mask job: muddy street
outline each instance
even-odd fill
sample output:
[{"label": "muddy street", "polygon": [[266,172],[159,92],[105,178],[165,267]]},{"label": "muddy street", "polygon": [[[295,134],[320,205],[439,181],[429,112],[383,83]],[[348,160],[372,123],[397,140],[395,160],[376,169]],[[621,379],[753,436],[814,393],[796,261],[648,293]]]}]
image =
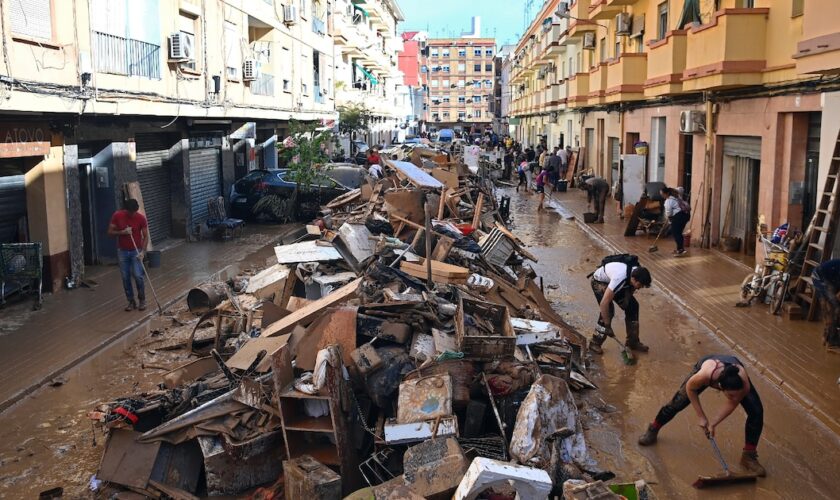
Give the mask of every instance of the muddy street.
[{"label": "muddy street", "polygon": [[[690,486],[699,474],[710,475],[721,471],[690,407],[683,411],[660,432],[658,444],[642,449],[636,441],[662,405],[669,400],[700,357],[713,353],[730,353],[729,349],[695,318],[684,311],[657,287],[654,274],[654,286],[636,294],[641,306],[641,339],[651,347],[650,353],[638,355],[636,366],[624,366],[617,343],[610,341],[605,344],[603,356],[596,356],[593,369],[601,392],[599,397],[589,397],[584,412],[591,418],[587,435],[593,453],[605,468],[614,471],[618,477],[642,477],[656,484],[656,491],[665,498],[798,499],[837,498],[831,479],[840,463],[838,438],[743,361],[763,401],[765,424],[758,450],[761,462],[768,471],[768,476],[751,485],[734,485],[712,490],[695,490]],[[591,335],[597,314],[597,306],[586,277],[606,253],[580,229],[575,221],[562,219],[553,209],[537,213],[537,197],[509,189],[505,193],[511,196],[512,229],[528,244],[540,259],[534,270],[544,278],[545,293],[565,319],[587,335]],[[739,407],[717,430],[719,446],[731,467],[736,468],[743,444],[745,414]],[[707,415],[715,414],[724,399],[721,393],[705,390],[702,399]],[[619,339],[624,340],[623,313],[619,310],[613,324]],[[582,195],[578,190],[553,195],[555,202]]]}]

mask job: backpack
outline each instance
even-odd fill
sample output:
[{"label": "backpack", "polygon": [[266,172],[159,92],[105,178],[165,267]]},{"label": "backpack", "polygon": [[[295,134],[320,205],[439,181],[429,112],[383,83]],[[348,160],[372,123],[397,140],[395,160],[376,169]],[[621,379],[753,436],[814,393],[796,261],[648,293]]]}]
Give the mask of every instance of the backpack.
[{"label": "backpack", "polygon": [[[637,255],[624,253],[626,254],[617,254],[605,256],[599,265],[596,269],[603,267],[607,264],[617,262],[626,264],[627,268],[625,283],[623,283],[615,290],[616,292],[622,288],[623,288],[627,280],[631,275],[631,271],[633,267],[640,267],[640,263]],[[595,271],[586,276],[589,278],[593,277]]]},{"label": "backpack", "polygon": [[691,210],[689,203],[681,198],[677,197],[677,201],[680,211],[686,212],[686,213],[690,214]]}]

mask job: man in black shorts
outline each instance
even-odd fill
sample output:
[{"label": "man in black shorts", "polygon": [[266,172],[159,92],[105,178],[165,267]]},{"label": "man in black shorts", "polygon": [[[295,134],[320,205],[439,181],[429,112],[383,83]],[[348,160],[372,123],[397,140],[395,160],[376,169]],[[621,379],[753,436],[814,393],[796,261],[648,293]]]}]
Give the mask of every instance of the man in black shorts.
[{"label": "man in black shorts", "polygon": [[[756,449],[763,427],[763,405],[743,365],[737,357],[726,355],[710,355],[703,358],[696,363],[691,374],[682,384],[670,402],[662,407],[646,432],[637,440],[641,446],[648,446],[656,443],[659,430],[689,405],[693,407],[698,417],[698,424],[707,436],[714,437],[716,427],[731,414],[738,405],[742,406],[747,415],[745,427],[745,443],[740,463],[746,469],[763,478],[766,474],[764,467],[758,462]],[[708,387],[723,392],[727,401],[719,413],[709,422],[698,396]]]}]

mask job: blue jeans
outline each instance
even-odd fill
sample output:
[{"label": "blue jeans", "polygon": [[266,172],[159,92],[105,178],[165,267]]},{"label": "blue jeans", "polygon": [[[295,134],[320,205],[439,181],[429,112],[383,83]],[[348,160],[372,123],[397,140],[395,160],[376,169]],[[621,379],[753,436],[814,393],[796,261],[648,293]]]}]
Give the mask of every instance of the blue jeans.
[{"label": "blue jeans", "polygon": [[137,298],[141,301],[145,301],[144,278],[143,271],[140,260],[137,258],[138,252],[134,250],[126,250],[118,249],[118,256],[119,266],[126,298],[130,302],[134,301],[134,293],[131,280],[133,275],[137,290]]}]

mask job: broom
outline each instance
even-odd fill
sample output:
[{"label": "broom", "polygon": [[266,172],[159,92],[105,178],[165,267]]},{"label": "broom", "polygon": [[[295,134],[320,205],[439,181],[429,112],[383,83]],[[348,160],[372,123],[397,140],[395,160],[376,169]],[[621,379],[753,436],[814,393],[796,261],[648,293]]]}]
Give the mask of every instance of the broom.
[{"label": "broom", "polygon": [[719,449],[713,436],[708,435],[711,444],[716,457],[719,462],[724,469],[724,473],[714,476],[698,476],[698,479],[691,485],[695,488],[699,489],[708,486],[714,486],[726,484],[731,484],[741,482],[754,482],[758,477],[754,474],[737,474],[731,472]]},{"label": "broom", "polygon": [[649,253],[653,253],[658,251],[658,247],[657,244],[664,231],[669,224],[666,221],[662,226],[655,240],[653,245],[648,249]]}]

